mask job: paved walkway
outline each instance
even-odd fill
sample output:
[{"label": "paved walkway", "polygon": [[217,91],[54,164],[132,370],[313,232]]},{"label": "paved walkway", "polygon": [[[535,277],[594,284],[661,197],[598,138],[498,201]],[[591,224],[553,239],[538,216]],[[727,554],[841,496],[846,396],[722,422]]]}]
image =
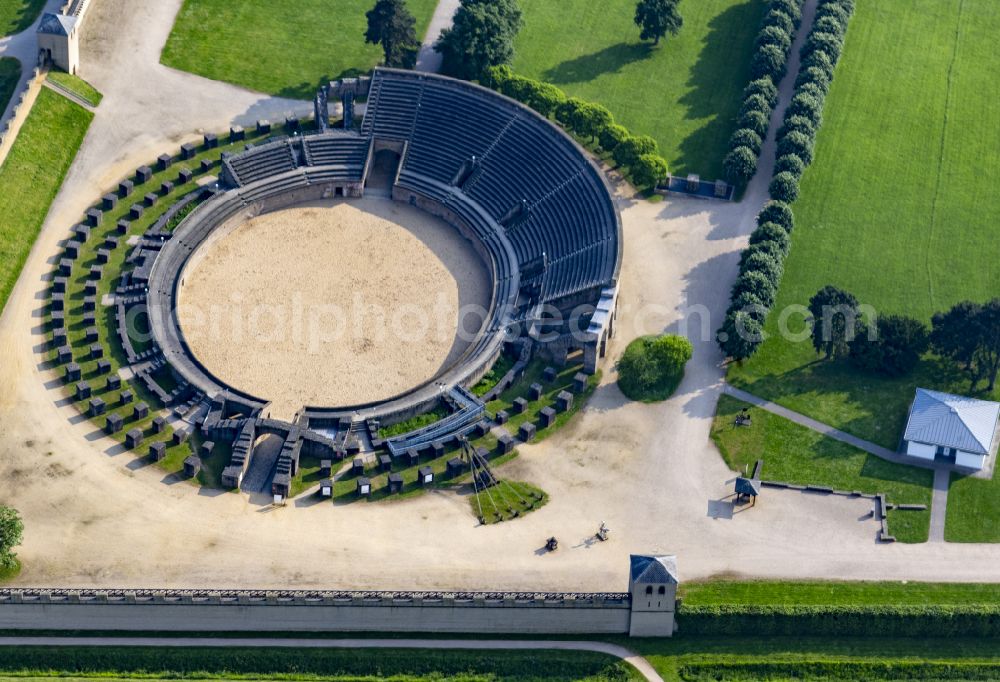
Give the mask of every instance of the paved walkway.
[{"label": "paved walkway", "polygon": [[145,646],[166,647],[317,648],[357,649],[362,648],[385,649],[448,649],[481,650],[551,650],[588,651],[606,654],[621,659],[632,665],[650,682],[662,682],[662,678],[645,658],[622,646],[598,641],[524,640],[422,639],[295,639],[273,638],[131,637],[1,637],[0,646],[79,646],[102,647]]},{"label": "paved walkway", "polygon": [[432,17],[426,34],[422,43],[415,66],[415,71],[432,72],[437,72],[440,68],[442,60],[440,54],[434,51],[433,46],[444,29],[451,26],[454,14],[460,4],[459,0],[439,0],[438,4]]},{"label": "paved walkway", "polygon": [[941,467],[935,470],[933,485],[929,538],[929,542],[945,542],[944,534],[949,486],[950,482],[950,472],[947,468]]}]

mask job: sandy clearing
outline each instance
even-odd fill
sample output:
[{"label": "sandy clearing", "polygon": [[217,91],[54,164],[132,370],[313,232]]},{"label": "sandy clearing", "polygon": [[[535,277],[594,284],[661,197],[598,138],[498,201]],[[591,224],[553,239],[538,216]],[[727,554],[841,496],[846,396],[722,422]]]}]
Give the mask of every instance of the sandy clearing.
[{"label": "sandy clearing", "polygon": [[491,287],[485,266],[471,245],[451,226],[415,208],[385,199],[318,201],[279,210],[219,228],[220,237],[200,247],[182,274],[177,319],[194,353],[213,375],[240,389],[272,401],[269,411],[272,417],[290,419],[302,405],[344,406],[391,398],[432,379],[462,356],[480,327],[482,315],[463,317],[465,332],[458,332],[459,310],[488,310]]}]

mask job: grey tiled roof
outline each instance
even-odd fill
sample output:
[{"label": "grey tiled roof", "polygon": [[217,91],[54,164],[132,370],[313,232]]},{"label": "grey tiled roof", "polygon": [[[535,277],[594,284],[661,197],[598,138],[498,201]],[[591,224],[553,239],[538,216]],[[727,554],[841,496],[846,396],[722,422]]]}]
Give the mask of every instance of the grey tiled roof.
[{"label": "grey tiled roof", "polygon": [[36,33],[59,35],[68,36],[71,32],[77,20],[73,17],[59,14],[45,13],[42,18]]},{"label": "grey tiled roof", "polygon": [[997,421],[1000,416],[1000,403],[976,399],[917,388],[904,435],[904,440],[943,446],[979,454],[989,454]]},{"label": "grey tiled roof", "polygon": [[677,583],[676,557],[671,555],[660,556],[638,555],[630,555],[631,568],[630,573],[632,581],[636,583]]}]

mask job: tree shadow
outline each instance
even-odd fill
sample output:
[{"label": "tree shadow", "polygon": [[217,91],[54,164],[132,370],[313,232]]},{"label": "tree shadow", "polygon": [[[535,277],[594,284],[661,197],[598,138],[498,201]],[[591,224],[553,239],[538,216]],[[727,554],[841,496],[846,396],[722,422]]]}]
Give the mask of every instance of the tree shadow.
[{"label": "tree shadow", "polygon": [[730,137],[735,127],[735,120],[740,104],[740,94],[750,75],[749,67],[753,40],[767,4],[764,0],[751,0],[730,7],[710,21],[709,28],[696,62],[691,68],[687,82],[688,90],[678,102],[685,108],[685,119],[706,120],[703,125],[686,136],[679,146],[680,155],[676,167],[671,169],[676,174],[696,173],[707,174],[712,169],[719,169]]},{"label": "tree shadow", "polygon": [[593,53],[566,60],[544,72],[543,79],[556,85],[591,81],[604,74],[617,73],[625,66],[633,62],[649,58],[653,50],[652,43],[632,43],[620,42]]}]

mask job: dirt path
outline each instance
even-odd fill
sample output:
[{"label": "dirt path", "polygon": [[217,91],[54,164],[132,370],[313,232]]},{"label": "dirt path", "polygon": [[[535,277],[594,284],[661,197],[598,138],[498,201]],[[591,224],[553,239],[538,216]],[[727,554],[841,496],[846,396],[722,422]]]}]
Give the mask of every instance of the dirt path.
[{"label": "dirt path", "polygon": [[330,639],[260,638],[158,637],[0,637],[0,646],[36,646],[145,647],[300,648],[375,649],[474,650],[590,651],[615,657],[632,665],[650,682],[662,682],[662,678],[644,657],[623,646],[598,641],[548,640],[426,639],[413,638],[389,639]]}]

